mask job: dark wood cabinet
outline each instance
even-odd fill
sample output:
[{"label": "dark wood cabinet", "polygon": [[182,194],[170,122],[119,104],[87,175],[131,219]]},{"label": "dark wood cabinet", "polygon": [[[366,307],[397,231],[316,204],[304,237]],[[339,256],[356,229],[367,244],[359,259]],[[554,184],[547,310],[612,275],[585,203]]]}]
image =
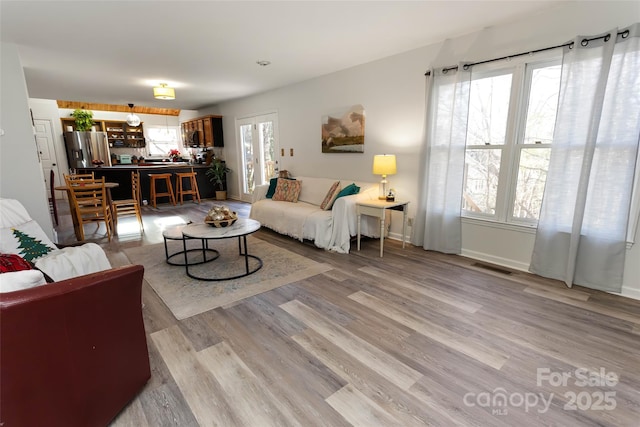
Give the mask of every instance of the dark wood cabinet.
[{"label": "dark wood cabinet", "polygon": [[188,121],[181,123],[181,127],[183,140],[186,146],[203,148],[208,147],[224,147],[224,142],[222,126],[222,116],[216,116],[210,115]]},{"label": "dark wood cabinet", "polygon": [[[111,146],[116,147],[141,148],[146,146],[142,122],[138,127],[129,126],[125,121],[112,121],[96,120],[94,122],[95,130],[99,132],[105,132],[107,135],[107,139]],[[73,131],[77,130],[75,124],[75,119],[61,118],[63,132],[68,131],[70,125]]]},{"label": "dark wood cabinet", "polygon": [[125,122],[119,121],[105,121],[104,126],[108,141],[114,147],[121,147],[138,148],[145,147],[145,141],[142,122],[139,126],[134,127],[130,126]]}]

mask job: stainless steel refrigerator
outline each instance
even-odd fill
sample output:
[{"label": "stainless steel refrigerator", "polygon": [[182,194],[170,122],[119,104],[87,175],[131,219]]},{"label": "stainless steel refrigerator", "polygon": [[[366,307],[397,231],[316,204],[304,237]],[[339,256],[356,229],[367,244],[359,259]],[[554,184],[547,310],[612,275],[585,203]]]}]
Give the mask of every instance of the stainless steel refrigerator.
[{"label": "stainless steel refrigerator", "polygon": [[106,133],[102,132],[85,132],[75,131],[73,132],[65,132],[64,135],[67,157],[70,169],[84,168],[94,166],[92,160],[99,160],[103,162],[105,166],[111,166],[110,151]]}]

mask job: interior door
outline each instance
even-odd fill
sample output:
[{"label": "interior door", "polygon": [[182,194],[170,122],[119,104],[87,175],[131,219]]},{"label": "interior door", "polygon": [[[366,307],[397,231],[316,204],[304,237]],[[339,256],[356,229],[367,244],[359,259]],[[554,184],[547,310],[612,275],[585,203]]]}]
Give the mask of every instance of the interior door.
[{"label": "interior door", "polygon": [[278,173],[278,138],[277,113],[267,114],[240,119],[236,121],[241,152],[242,168],[241,181],[242,197],[243,201],[250,201],[256,185],[261,185],[266,183]]},{"label": "interior door", "polygon": [[42,169],[45,180],[48,197],[55,197],[59,198],[63,196],[62,194],[57,194],[51,195],[49,183],[50,171],[53,170],[55,175],[54,182],[54,186],[60,186],[62,182],[59,170],[55,147],[51,121],[43,119],[34,119],[35,138]]}]

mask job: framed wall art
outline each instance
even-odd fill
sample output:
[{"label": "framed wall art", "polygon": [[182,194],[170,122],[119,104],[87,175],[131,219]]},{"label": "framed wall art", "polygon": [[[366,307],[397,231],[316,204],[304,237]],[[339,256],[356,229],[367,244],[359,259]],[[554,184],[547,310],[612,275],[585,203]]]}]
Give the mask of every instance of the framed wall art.
[{"label": "framed wall art", "polygon": [[355,105],[341,111],[322,116],[322,140],[321,147],[322,153],[364,153],[365,113],[362,105]]}]

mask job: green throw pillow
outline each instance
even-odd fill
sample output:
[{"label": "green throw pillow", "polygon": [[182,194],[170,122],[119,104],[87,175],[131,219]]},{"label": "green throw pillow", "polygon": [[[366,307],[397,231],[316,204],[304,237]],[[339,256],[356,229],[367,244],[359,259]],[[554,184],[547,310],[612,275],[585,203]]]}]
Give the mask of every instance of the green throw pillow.
[{"label": "green throw pillow", "polygon": [[347,196],[359,193],[360,187],[356,186],[355,183],[353,183],[343,188],[338,194],[336,198],[336,200],[341,197]]},{"label": "green throw pillow", "polygon": [[272,198],[276,188],[277,182],[277,178],[272,178],[270,181],[269,187],[265,197],[270,199]]}]

